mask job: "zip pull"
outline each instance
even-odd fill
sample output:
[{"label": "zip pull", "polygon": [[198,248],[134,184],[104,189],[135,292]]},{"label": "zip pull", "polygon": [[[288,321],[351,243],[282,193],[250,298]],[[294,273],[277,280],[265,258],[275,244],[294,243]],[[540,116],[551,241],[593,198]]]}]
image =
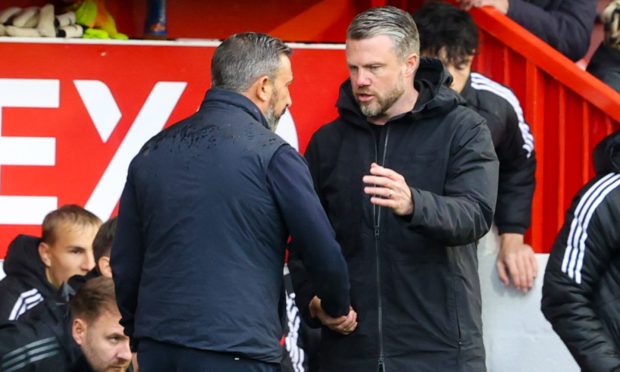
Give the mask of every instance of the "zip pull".
[{"label": "zip pull", "polygon": [[374,228],[374,235],[376,238],[379,237],[380,229],[378,225],[375,225]]},{"label": "zip pull", "polygon": [[383,357],[380,357],[378,363],[378,372],[386,372],[385,366],[384,362]]}]

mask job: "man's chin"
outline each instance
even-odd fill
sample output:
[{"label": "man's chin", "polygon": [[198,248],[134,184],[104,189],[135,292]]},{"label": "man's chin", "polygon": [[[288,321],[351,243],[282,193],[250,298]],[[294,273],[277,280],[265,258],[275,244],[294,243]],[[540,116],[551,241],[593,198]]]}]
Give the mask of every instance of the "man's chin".
[{"label": "man's chin", "polygon": [[113,365],[115,366],[110,366],[106,368],[105,372],[123,372],[127,370],[129,366],[130,365]]},{"label": "man's chin", "polygon": [[382,115],[377,111],[379,110],[374,109],[368,105],[360,105],[360,108],[362,112],[366,117],[371,118],[376,117]]}]

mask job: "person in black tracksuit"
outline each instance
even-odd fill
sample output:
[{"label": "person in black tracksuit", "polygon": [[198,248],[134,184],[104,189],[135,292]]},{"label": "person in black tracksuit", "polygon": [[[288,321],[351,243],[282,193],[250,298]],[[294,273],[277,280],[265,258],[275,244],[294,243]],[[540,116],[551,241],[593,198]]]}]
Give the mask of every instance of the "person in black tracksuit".
[{"label": "person in black tracksuit", "polygon": [[515,21],[567,57],[573,61],[578,61],[586,55],[588,49],[596,15],[596,8],[597,0],[458,0],[467,9],[474,5],[479,6],[492,6]]},{"label": "person in black tracksuit", "polygon": [[45,299],[53,298],[55,290],[46,278],[45,267],[40,257],[38,248],[41,240],[35,236],[18,235],[9,246],[3,268],[7,276],[0,281],[0,322],[14,321]]},{"label": "person in black tracksuit", "polygon": [[295,300],[295,295],[289,269],[285,266],[285,272],[284,279],[286,299],[286,319],[285,332],[283,340],[283,351],[282,372],[314,372],[318,371],[318,346],[320,339],[320,330],[315,328],[309,327],[302,319],[301,314]]},{"label": "person in black tracksuit", "polygon": [[84,275],[95,266],[92,250],[92,243],[101,222],[94,214],[77,205],[65,205],[45,215],[42,225],[42,238],[23,235],[18,235],[10,244],[4,265],[6,276],[0,282],[0,324],[17,320],[37,305],[45,300],[53,297],[58,288],[73,275]]},{"label": "person in black tracksuit", "polygon": [[483,118],[462,104],[461,98],[447,86],[450,79],[437,59],[419,59],[415,43],[417,32],[411,16],[402,10],[389,6],[373,8],[359,14],[350,25],[347,37],[347,57],[351,78],[342,84],[337,104],[339,118],[317,130],[311,139],[306,155],[317,191],[333,225],[349,267],[352,306],[358,313],[358,326],[351,334],[343,334],[330,326],[330,319],[317,310],[317,294],[313,283],[294,253],[289,260],[297,302],[304,319],[312,324],[323,323],[320,348],[320,371],[477,371],[486,370],[482,334],[480,289],[477,268],[476,241],[490,229],[496,199],[498,166],[489,131]]},{"label": "person in black tracksuit", "polygon": [[438,2],[425,4],[412,15],[420,33],[420,43],[422,55],[440,58],[453,78],[451,87],[463,97],[469,106],[486,119],[500,164],[498,196],[494,220],[500,235],[500,245],[497,257],[497,268],[500,279],[506,285],[512,284],[519,290],[526,291],[531,288],[537,273],[537,263],[532,247],[524,243],[524,234],[530,224],[532,202],[535,186],[536,159],[534,145],[534,139],[524,118],[524,114],[517,98],[510,89],[478,73],[471,73],[472,61],[479,44],[478,31],[473,19],[468,13],[449,4]]},{"label": "person in black tracksuit", "polygon": [[[71,325],[72,321],[68,307],[70,293],[65,291],[47,299],[35,307],[36,310],[20,320],[0,326],[0,370],[7,372],[14,371],[58,372],[63,371],[87,372],[92,371],[79,347],[71,337]],[[44,302],[52,302],[48,306]]]},{"label": "person in black tracksuit", "polygon": [[620,130],[604,139],[594,150],[594,163],[596,176],[577,193],[566,215],[566,220],[555,241],[545,272],[542,302],[542,310],[583,371],[620,371],[620,267]]},{"label": "person in black tracksuit", "polygon": [[[128,339],[117,333],[118,322],[113,317],[110,321],[105,316],[115,312],[119,319],[114,297],[113,284],[109,278],[98,278],[91,274],[88,278],[84,276],[75,276],[70,279],[71,284],[65,283],[54,297],[46,299],[25,316],[14,322],[0,326],[0,372],[82,372],[110,370],[133,371],[130,361],[131,357]],[[75,338],[78,324],[88,324],[87,331],[78,343]],[[46,301],[54,304],[45,305]]]},{"label": "person in black tracksuit", "polygon": [[302,157],[289,145],[274,133],[277,120],[291,102],[288,87],[292,80],[288,47],[279,40],[263,34],[244,33],[230,36],[216,49],[212,62],[212,86],[197,113],[163,131],[148,141],[130,164],[127,180],[121,199],[111,262],[123,327],[137,348],[140,367],[150,371],[163,370],[275,371],[280,369],[284,291],[282,279],[286,244],[289,233],[302,243],[296,247],[317,284],[328,313],[343,320],[343,327],[355,325],[355,312],[350,310],[348,271],[333,231],[313,187],[310,175]]}]

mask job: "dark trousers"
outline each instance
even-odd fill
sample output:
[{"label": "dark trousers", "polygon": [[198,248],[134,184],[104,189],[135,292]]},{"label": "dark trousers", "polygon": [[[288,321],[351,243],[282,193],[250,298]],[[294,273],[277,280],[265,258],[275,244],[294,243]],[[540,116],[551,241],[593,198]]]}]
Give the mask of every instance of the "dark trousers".
[{"label": "dark trousers", "polygon": [[140,341],[138,348],[138,364],[141,372],[155,372],[159,371],[166,372],[184,372],[188,371],[207,372],[281,372],[280,364],[269,363],[243,358],[232,354],[193,349],[180,346],[144,339]]}]

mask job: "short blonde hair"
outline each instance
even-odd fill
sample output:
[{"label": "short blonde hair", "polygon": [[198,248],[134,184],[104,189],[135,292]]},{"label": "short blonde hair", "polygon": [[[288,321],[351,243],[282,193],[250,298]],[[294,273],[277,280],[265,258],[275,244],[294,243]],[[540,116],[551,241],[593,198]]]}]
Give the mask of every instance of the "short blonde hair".
[{"label": "short blonde hair", "polygon": [[52,246],[56,241],[58,237],[57,233],[60,226],[64,223],[80,226],[98,226],[101,224],[101,220],[91,212],[77,205],[72,204],[68,205],[65,205],[47,214],[44,219],[42,225],[42,241]]}]

